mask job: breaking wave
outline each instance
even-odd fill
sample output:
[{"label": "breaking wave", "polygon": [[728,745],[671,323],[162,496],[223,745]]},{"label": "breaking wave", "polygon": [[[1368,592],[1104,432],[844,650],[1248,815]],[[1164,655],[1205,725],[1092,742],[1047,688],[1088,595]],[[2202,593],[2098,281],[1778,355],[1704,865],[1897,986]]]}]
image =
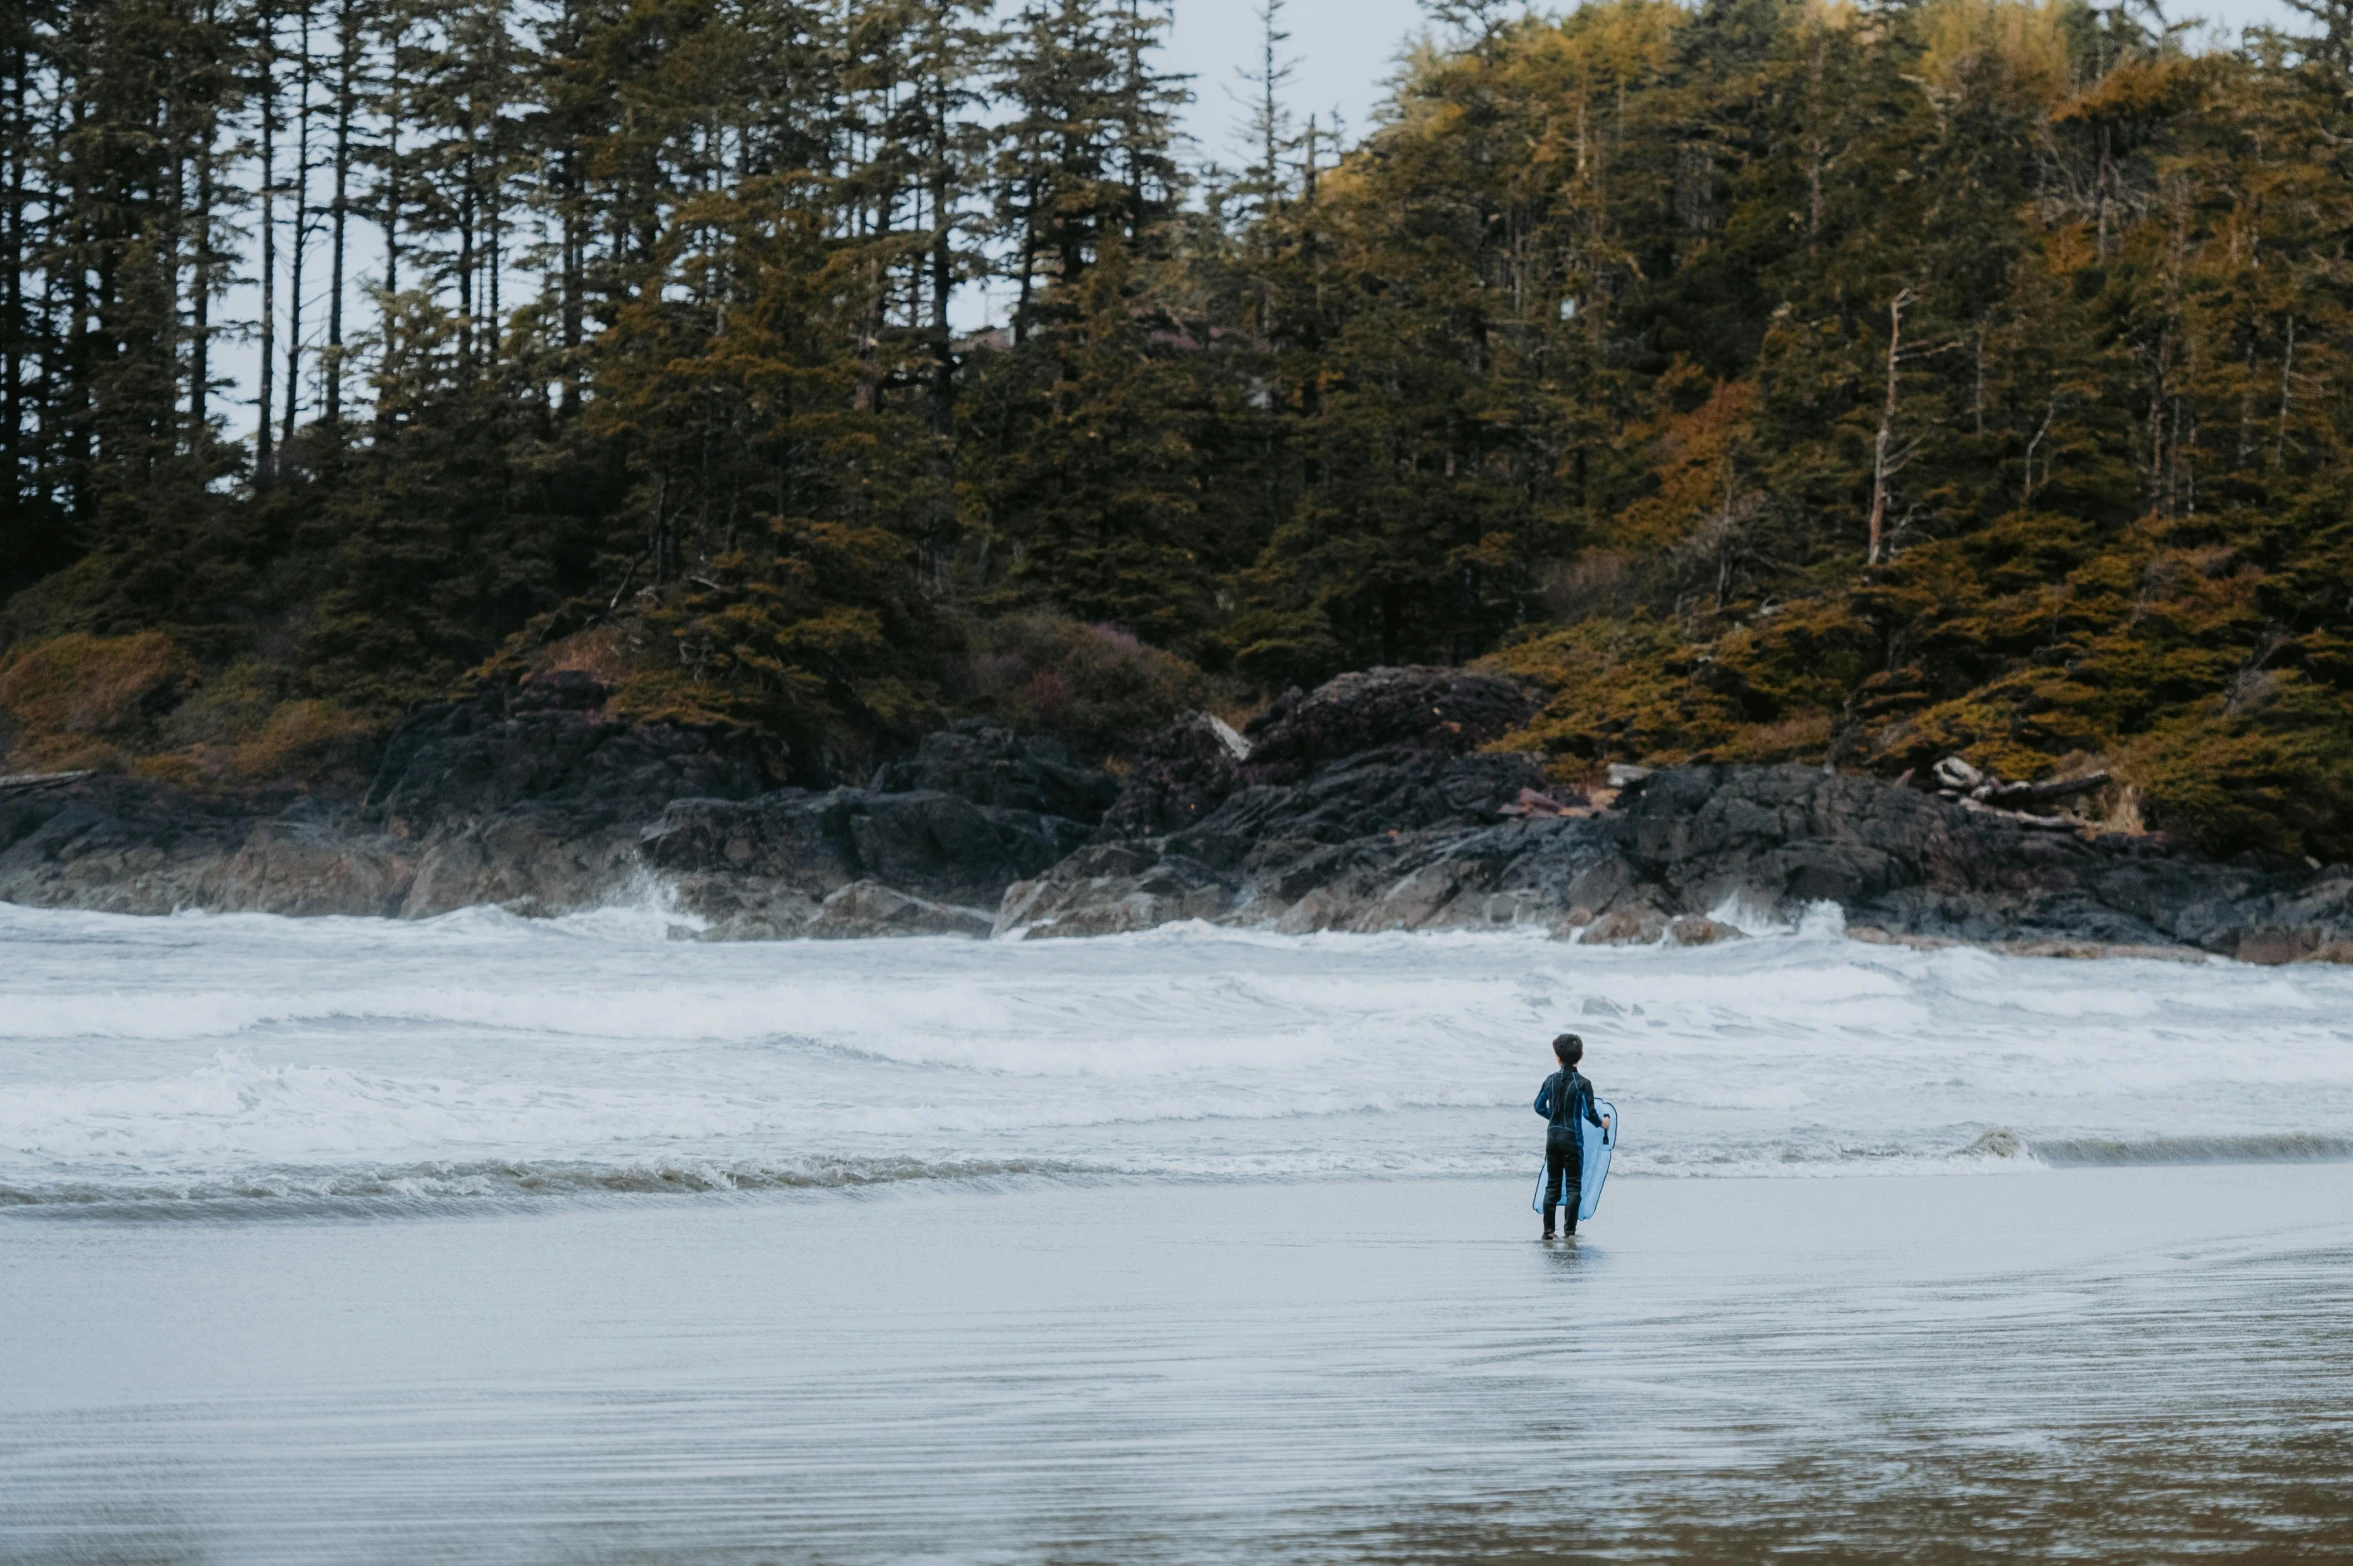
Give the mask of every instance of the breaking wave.
[{"label": "breaking wave", "polygon": [[47,1186],[0,1185],[0,1207],[249,1209],[261,1205],[311,1209],[321,1204],[357,1203],[386,1210],[476,1202],[517,1202],[605,1195],[678,1195],[781,1190],[842,1190],[922,1181],[991,1182],[1019,1179],[1104,1177],[1121,1172],[1073,1163],[1025,1159],[924,1161],[908,1158],[819,1158],[791,1165],[717,1164],[694,1161],[609,1164],[489,1161],[420,1164],[389,1168],[258,1169],[230,1179],[202,1178],[171,1184],[67,1179]]},{"label": "breaking wave", "polygon": [[652,905],[542,921],[476,909],[420,923],[211,915],[160,920],[0,908],[0,1205],[275,1208],[857,1187],[939,1180],[1384,1178],[1530,1171],[1540,1131],[1527,1109],[1555,1031],[1585,1034],[1588,1072],[1626,1114],[1625,1174],[1690,1178],[1912,1173],[2014,1174],[2108,1164],[2353,1157],[2353,972],[2106,959],[2068,962],[1854,943],[1826,916],[1783,930],[1731,908],[1752,938],[1699,949],[1581,948],[1526,935],[1281,936],[1184,926],[1097,940],[1008,944],[938,940],[730,945],[668,940],[677,921]]},{"label": "breaking wave", "polygon": [[2031,1145],[2032,1156],[2048,1166],[2065,1167],[2292,1162],[2324,1162],[2353,1160],[2353,1136],[2314,1132],[2288,1132],[2233,1135],[2169,1137],[2141,1139],[2101,1138],[2041,1138]]}]

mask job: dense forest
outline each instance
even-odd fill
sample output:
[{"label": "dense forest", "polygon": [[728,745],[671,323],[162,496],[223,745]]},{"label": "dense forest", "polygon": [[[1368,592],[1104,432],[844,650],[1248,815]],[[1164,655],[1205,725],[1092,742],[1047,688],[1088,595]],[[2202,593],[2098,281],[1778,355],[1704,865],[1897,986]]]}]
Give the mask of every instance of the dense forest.
[{"label": "dense forest", "polygon": [[1572,779],[1614,760],[1788,760],[1901,775],[1955,752],[2011,778],[2107,768],[2106,824],[2283,855],[2353,853],[2353,8],[2316,0],[2306,32],[2202,50],[2152,9],[1971,0],[1876,4],[1615,0],[1540,19],[1477,4],[1437,7],[1378,125],[1348,144],[1287,106],[1275,5],[1245,167],[1203,166],[1176,133],[1188,86],[1159,65],[1160,15],[1130,0],[433,0],[19,0],[0,15],[0,443],[0,766],[124,768],[197,787],[349,786],[405,708],[471,682],[558,667],[597,671],[620,709],[757,734],[779,779],[849,776],[949,715],[992,712],[1109,756],[1182,705],[1236,709],[1351,666],[1485,659],[1550,693],[1528,735]]}]

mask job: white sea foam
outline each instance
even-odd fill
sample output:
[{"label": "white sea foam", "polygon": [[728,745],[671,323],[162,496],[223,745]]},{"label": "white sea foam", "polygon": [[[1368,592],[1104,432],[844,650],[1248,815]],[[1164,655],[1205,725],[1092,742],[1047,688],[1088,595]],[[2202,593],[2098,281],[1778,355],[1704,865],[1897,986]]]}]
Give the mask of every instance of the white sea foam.
[{"label": "white sea foam", "polygon": [[1853,943],[1822,911],[1754,939],[1695,950],[1575,947],[1524,934],[1292,938],[1184,925],[1098,941],[709,944],[668,939],[676,920],[653,904],[542,922],[479,909],[416,923],[225,916],[149,920],[0,908],[0,1201],[442,1197],[847,1184],[886,1179],[1063,1175],[1248,1179],[1530,1170],[1540,1130],[1526,1109],[1560,1028],[1587,1035],[1589,1072],[1626,1115],[1625,1172],[1685,1176],[1960,1170],[2020,1173],[2063,1162],[2341,1156],[2353,1148],[2353,970],[2057,960]]}]

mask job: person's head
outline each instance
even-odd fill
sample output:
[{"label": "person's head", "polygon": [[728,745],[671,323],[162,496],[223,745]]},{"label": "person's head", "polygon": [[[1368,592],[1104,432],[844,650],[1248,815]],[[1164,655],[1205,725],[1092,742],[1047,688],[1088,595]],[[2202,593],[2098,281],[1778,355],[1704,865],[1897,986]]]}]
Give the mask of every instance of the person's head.
[{"label": "person's head", "polygon": [[1555,1038],[1552,1047],[1562,1067],[1573,1067],[1581,1060],[1584,1048],[1581,1038],[1573,1033],[1562,1033]]}]

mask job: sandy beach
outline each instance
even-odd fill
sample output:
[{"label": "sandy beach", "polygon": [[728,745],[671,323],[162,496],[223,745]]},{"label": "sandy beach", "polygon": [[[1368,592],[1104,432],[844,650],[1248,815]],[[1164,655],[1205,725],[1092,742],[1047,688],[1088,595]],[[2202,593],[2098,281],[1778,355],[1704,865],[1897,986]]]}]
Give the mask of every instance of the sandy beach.
[{"label": "sandy beach", "polygon": [[317,1216],[232,1222],[20,1212],[0,1221],[0,1311],[12,1340],[0,1398],[0,1554],[10,1561],[1109,1561],[1731,1557],[1774,1547],[1825,1557],[2160,1559],[2253,1547],[2272,1559],[2353,1550],[2353,1368],[2341,1336],[2353,1290],[2353,1165],[2267,1165],[1834,1180],[1622,1180],[1575,1244],[1541,1245],[1516,1181],[1033,1185],[591,1203],[563,1209],[379,1221]]}]

